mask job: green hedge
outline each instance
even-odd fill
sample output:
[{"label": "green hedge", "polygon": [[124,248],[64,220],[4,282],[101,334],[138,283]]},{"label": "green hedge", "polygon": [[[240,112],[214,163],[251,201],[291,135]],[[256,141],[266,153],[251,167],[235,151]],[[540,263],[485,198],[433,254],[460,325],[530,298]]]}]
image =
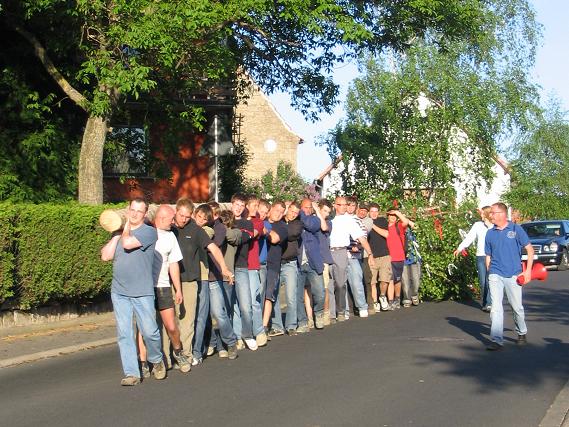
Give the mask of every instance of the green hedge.
[{"label": "green hedge", "polygon": [[15,254],[15,225],[16,210],[13,205],[5,204],[0,204],[0,249],[1,253],[0,262],[0,303],[14,295]]},{"label": "green hedge", "polygon": [[15,304],[24,309],[36,307],[50,302],[77,301],[92,299],[109,292],[112,270],[112,263],[103,263],[100,259],[100,250],[109,238],[109,234],[98,225],[98,216],[108,206],[84,206],[73,203],[59,205],[51,204],[30,205],[26,204],[10,205],[0,203],[0,223],[2,227],[0,241],[3,247],[0,283],[0,302],[14,296]]},{"label": "green hedge", "polygon": [[477,220],[476,214],[471,211],[461,211],[439,215],[428,215],[417,219],[418,228],[416,234],[423,260],[422,276],[420,292],[423,298],[431,300],[460,299],[470,299],[479,295],[479,288],[477,279],[475,249],[474,245],[468,249],[468,256],[454,258],[453,252],[458,246],[461,240],[459,229],[468,231],[473,223]]},{"label": "green hedge", "polygon": [[[98,225],[98,218],[103,209],[110,206],[84,206],[73,203],[59,205],[49,204],[32,205],[0,203],[0,247],[2,251],[0,262],[0,304],[10,298],[14,305],[24,309],[33,308],[51,302],[74,302],[94,299],[109,292],[113,264],[100,261],[100,249],[111,236]],[[452,253],[460,241],[459,228],[467,231],[477,218],[470,210],[465,209],[440,216],[433,216],[429,214],[413,215],[411,208],[403,210],[412,217],[418,216],[416,233],[423,259],[423,272],[421,292],[423,298],[433,300],[470,298],[478,294],[474,247],[467,258],[453,258]]]}]

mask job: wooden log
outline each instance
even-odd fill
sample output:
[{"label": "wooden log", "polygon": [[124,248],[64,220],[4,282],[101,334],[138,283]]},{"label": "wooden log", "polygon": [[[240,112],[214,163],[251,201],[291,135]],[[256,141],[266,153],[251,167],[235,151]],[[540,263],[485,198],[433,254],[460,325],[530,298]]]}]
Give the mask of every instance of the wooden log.
[{"label": "wooden log", "polygon": [[99,218],[99,222],[102,227],[107,231],[112,233],[119,230],[123,228],[126,221],[126,209],[120,209],[122,210],[114,209],[105,209],[101,214]]},{"label": "wooden log", "polygon": [[[102,212],[100,216],[99,221],[100,225],[107,231],[111,233],[122,229],[126,223],[128,207],[124,208],[118,209],[107,209]],[[160,205],[156,204],[150,204],[147,212],[145,216],[146,221],[153,224],[157,209]],[[175,205],[169,205],[174,209],[175,209]]]},{"label": "wooden log", "polygon": [[[126,223],[128,207],[118,209],[107,209],[102,212],[99,219],[99,222],[103,229],[111,233],[122,229]],[[145,217],[147,222],[153,223],[159,204],[150,204]],[[231,210],[231,203],[220,203],[221,210]],[[203,203],[194,203],[194,209],[200,205]],[[177,206],[174,204],[169,205],[175,210]]]}]

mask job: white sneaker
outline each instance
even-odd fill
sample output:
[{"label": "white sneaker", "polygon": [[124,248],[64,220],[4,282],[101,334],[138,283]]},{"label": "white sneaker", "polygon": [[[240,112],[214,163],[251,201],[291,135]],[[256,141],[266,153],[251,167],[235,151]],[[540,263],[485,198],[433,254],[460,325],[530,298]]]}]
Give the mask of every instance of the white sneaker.
[{"label": "white sneaker", "polygon": [[389,305],[386,296],[380,296],[379,298],[379,302],[381,310],[383,311],[387,311],[389,309]]},{"label": "white sneaker", "polygon": [[250,350],[255,351],[259,348],[258,347],[256,340],[253,338],[245,338],[244,341],[247,346]]},{"label": "white sneaker", "polygon": [[359,312],[359,316],[362,318],[367,318],[369,314],[367,309],[360,309]]},{"label": "white sneaker", "polygon": [[374,308],[377,314],[378,313],[381,311],[381,307],[379,302],[375,302],[377,303],[374,303]]}]

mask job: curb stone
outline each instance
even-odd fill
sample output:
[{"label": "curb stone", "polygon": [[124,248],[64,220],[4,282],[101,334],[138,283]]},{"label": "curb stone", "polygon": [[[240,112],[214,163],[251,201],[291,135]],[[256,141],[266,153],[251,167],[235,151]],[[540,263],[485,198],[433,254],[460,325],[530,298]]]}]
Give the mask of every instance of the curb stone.
[{"label": "curb stone", "polygon": [[555,400],[551,405],[539,425],[539,427],[569,427],[569,380],[567,382],[557,396]]},{"label": "curb stone", "polygon": [[116,342],[116,337],[113,337],[76,345],[68,346],[41,352],[34,353],[4,360],[0,360],[0,369],[36,361],[43,359],[55,357],[60,355],[71,354],[79,351],[115,344]]}]

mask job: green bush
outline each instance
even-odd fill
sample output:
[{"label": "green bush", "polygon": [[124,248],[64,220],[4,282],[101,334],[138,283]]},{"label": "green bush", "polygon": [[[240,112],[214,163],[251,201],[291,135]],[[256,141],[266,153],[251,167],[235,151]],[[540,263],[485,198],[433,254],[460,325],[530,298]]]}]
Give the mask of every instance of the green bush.
[{"label": "green bush", "polygon": [[0,249],[1,253],[0,262],[0,304],[14,295],[15,254],[14,256],[15,242],[15,222],[16,210],[12,205],[6,204],[0,204]]},{"label": "green bush", "polygon": [[57,205],[43,204],[28,206],[20,212],[18,217],[19,227],[17,266],[20,303],[21,308],[30,308],[52,301],[87,299],[95,297],[110,290],[112,267],[111,263],[103,263],[100,259],[100,250],[110,235],[98,225],[98,218],[104,207],[98,206],[94,207],[75,204]]},{"label": "green bush", "polygon": [[[442,214],[439,208],[432,209],[425,205],[425,201],[421,199],[405,199],[399,209],[417,224],[415,233],[423,261],[420,293],[423,299],[439,301],[449,299],[471,299],[479,294],[476,266],[475,249],[469,250],[469,256],[454,258],[453,253],[462,239],[459,230],[468,231],[472,225],[478,218],[474,205],[466,204],[457,208],[452,207],[445,208]],[[391,209],[395,203],[399,206],[399,202],[395,202],[382,193],[375,192],[374,196],[366,197],[367,200],[376,202],[385,210]],[[449,206],[443,202],[443,206]]]},{"label": "green bush", "polygon": [[103,263],[100,259],[100,250],[109,238],[109,234],[98,225],[98,218],[105,206],[83,206],[75,203],[61,204],[42,204],[38,205],[24,204],[11,205],[3,202],[0,206],[0,242],[3,252],[0,275],[0,302],[14,296],[16,305],[23,309],[28,309],[52,302],[60,302],[89,300],[107,293],[110,288],[112,269],[112,263]]},{"label": "green bush", "polygon": [[420,253],[423,259],[422,277],[420,290],[423,298],[432,300],[459,299],[470,299],[479,293],[474,249],[470,250],[468,256],[454,258],[453,253],[462,239],[459,232],[459,228],[468,231],[475,219],[471,211],[461,211],[443,215],[426,215],[417,219],[418,226],[416,232]]},{"label": "green bush", "polygon": [[[0,261],[0,303],[10,298],[21,308],[28,309],[53,302],[75,302],[93,299],[109,293],[112,274],[112,263],[103,263],[100,259],[100,249],[109,239],[109,234],[98,225],[99,214],[108,206],[84,206],[72,203],[58,205],[52,204],[33,205],[0,203],[0,247],[2,254]],[[418,223],[416,233],[423,261],[423,272],[421,292],[423,298],[433,300],[472,298],[478,291],[474,251],[467,257],[453,258],[452,252],[461,240],[459,229],[468,230],[478,216],[466,207],[441,215],[433,215],[408,203],[402,210]]]},{"label": "green bush", "polygon": [[309,191],[314,191],[312,187],[296,172],[294,167],[289,163],[284,161],[280,161],[277,167],[276,171],[270,170],[265,173],[260,179],[247,181],[244,184],[244,191],[248,194],[254,194],[271,202],[279,200],[295,200],[299,201],[306,197],[312,196]]}]

